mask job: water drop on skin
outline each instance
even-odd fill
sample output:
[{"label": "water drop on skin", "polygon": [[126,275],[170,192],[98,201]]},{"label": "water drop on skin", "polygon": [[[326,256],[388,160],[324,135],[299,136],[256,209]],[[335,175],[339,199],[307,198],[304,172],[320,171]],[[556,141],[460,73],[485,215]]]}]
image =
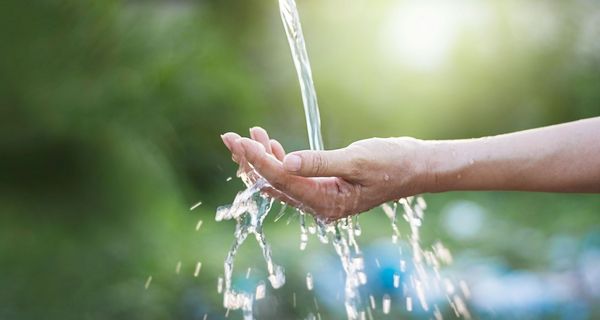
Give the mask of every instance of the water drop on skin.
[{"label": "water drop on skin", "polygon": [[384,174],[383,179],[383,180],[387,182],[388,181],[390,180],[390,176],[388,174]]}]

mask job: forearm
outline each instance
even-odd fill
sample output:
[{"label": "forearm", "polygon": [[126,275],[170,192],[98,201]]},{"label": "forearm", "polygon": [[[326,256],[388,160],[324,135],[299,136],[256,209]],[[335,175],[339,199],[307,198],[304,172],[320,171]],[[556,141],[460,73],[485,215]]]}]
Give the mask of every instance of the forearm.
[{"label": "forearm", "polygon": [[427,169],[425,191],[430,192],[439,192],[457,190],[508,190],[562,192],[600,192],[600,117],[558,125],[497,136],[469,140],[425,141]]}]

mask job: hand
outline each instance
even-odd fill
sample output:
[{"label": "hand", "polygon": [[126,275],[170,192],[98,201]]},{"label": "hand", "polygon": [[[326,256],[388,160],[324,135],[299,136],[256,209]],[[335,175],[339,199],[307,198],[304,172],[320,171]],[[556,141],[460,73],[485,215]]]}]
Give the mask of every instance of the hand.
[{"label": "hand", "polygon": [[422,192],[426,178],[425,161],[421,160],[423,143],[419,140],[408,138],[375,138],[358,141],[345,148],[328,151],[298,151],[286,155],[282,146],[275,140],[270,140],[266,131],[261,128],[251,128],[250,133],[251,139],[241,137],[234,133],[226,133],[221,138],[232,153],[232,159],[240,165],[240,171],[247,173],[254,181],[259,174],[268,181],[273,188],[263,190],[268,194],[328,221],[336,220],[351,215],[366,211],[382,203]]}]

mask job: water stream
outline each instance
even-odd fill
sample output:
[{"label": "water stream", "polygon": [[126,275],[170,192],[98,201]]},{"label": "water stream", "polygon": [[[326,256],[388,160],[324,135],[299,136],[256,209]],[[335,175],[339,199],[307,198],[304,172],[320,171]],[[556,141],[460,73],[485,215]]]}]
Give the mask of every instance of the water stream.
[{"label": "water stream", "polygon": [[[449,279],[441,275],[440,268],[443,264],[449,264],[452,258],[448,250],[439,242],[430,250],[421,248],[419,230],[423,220],[426,203],[421,197],[412,197],[381,206],[390,219],[392,227],[392,242],[397,245],[402,254],[401,235],[397,225],[397,209],[399,204],[404,212],[403,217],[410,227],[410,234],[406,237],[410,252],[409,259],[399,261],[400,272],[408,272],[407,263],[413,271],[404,283],[400,284],[400,276],[394,275],[394,288],[402,285],[406,311],[413,311],[413,300],[418,302],[422,309],[436,319],[442,319],[438,304],[430,305],[428,297],[443,296],[457,316],[470,317],[465,301],[468,297],[466,285],[461,282],[459,286]],[[254,235],[262,251],[269,275],[268,279],[274,290],[285,284],[284,269],[273,262],[271,251],[262,229],[263,223],[273,204],[273,200],[260,193],[261,189],[269,184],[264,179],[252,172],[250,174],[240,173],[238,175],[248,188],[238,193],[231,205],[217,208],[216,221],[235,219],[236,225],[234,241],[224,263],[224,305],[227,310],[241,309],[245,319],[253,319],[252,307],[255,300],[264,297],[264,284],[260,284],[255,292],[237,292],[232,285],[232,279],[235,256],[239,248],[249,235]],[[373,295],[365,296],[362,289],[368,280],[364,270],[365,262],[356,238],[362,233],[356,218],[346,218],[329,224],[315,218],[315,232],[322,243],[331,243],[339,258],[345,274],[344,304],[348,320],[372,318],[371,310],[376,308]],[[279,0],[280,12],[300,84],[310,146],[311,150],[323,150],[318,103],[298,12],[294,0]],[[308,238],[306,223],[307,218],[303,212],[298,211],[300,224],[300,249],[305,249]],[[391,296],[385,295],[382,300],[383,313],[388,314],[392,305]],[[281,212],[276,219],[280,218]]]}]

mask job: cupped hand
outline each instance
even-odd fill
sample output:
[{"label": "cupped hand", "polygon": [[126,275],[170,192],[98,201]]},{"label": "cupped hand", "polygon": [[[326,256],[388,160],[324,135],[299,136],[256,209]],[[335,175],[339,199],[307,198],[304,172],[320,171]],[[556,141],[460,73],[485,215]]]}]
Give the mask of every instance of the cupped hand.
[{"label": "cupped hand", "polygon": [[270,138],[264,129],[257,127],[250,129],[250,138],[244,138],[235,133],[227,133],[222,136],[224,143],[232,153],[232,159],[240,165],[240,169],[253,183],[261,175],[272,185],[263,191],[276,198],[302,210],[311,213],[324,220],[331,221],[368,210],[382,203],[423,192],[424,183],[427,178],[426,162],[422,160],[424,144],[419,140],[408,138],[374,138],[358,141],[344,148],[326,151],[297,151],[286,155],[280,143]]}]

